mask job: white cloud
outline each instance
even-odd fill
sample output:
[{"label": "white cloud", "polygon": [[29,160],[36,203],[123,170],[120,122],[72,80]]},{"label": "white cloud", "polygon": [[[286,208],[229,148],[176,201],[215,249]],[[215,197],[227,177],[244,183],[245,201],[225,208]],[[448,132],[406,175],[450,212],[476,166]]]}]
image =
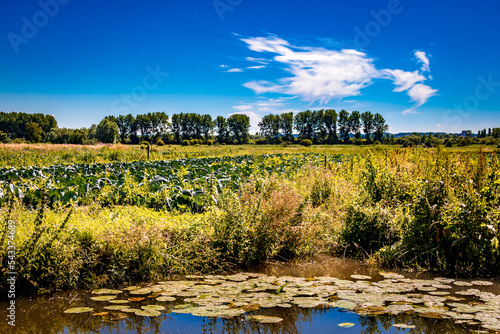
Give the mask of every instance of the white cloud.
[{"label": "white cloud", "polygon": [[371,84],[372,79],[381,76],[373,64],[373,59],[367,57],[364,53],[353,50],[345,50],[337,51],[320,48],[297,48],[290,45],[287,41],[273,36],[242,39],[248,45],[249,49],[258,52],[269,52],[277,54],[273,60],[288,65],[287,71],[291,73],[291,77],[279,79],[280,84],[275,84],[265,81],[252,81],[244,85],[259,94],[270,92],[278,92],[293,95],[299,95],[305,100],[312,102],[319,100],[326,103],[333,98],[341,98],[359,95],[361,89]]},{"label": "white cloud", "polygon": [[241,111],[250,110],[254,107],[251,105],[239,105],[237,106],[233,106],[233,109]]},{"label": "white cloud", "polygon": [[228,68],[229,68],[229,66],[224,64],[218,66],[221,68],[225,68],[223,69]]},{"label": "white cloud", "polygon": [[243,70],[239,68],[232,68],[226,71],[224,71],[228,73],[243,72]]},{"label": "white cloud", "polygon": [[415,84],[410,90],[409,88],[408,94],[410,97],[412,101],[416,102],[416,107],[420,107],[422,105],[427,102],[430,97],[436,95],[437,91],[426,85],[422,84]]},{"label": "white cloud", "polygon": [[406,116],[406,115],[413,114],[422,114],[418,112],[416,107],[412,107],[408,109],[407,109],[402,112],[402,114]]},{"label": "white cloud", "polygon": [[416,51],[415,53],[415,57],[416,55],[418,61],[422,63],[422,65],[421,70],[424,72],[429,72],[430,70],[429,63],[430,65],[429,59],[424,51]]},{"label": "white cloud", "polygon": [[[373,84],[375,79],[388,79],[394,81],[395,87],[394,92],[406,92],[415,103],[412,108],[405,110],[404,114],[417,113],[416,109],[425,103],[431,96],[435,95],[437,91],[423,84],[427,78],[418,71],[411,72],[398,69],[389,69],[379,70],[375,67],[373,58],[368,57],[366,53],[350,49],[336,50],[331,50],[323,48],[301,47],[293,46],[287,41],[271,35],[266,37],[243,38],[242,41],[246,43],[250,50],[261,53],[271,53],[275,55],[269,60],[247,57],[248,61],[272,61],[282,64],[284,68],[291,75],[279,79],[275,82],[256,80],[244,83],[245,87],[253,90],[256,94],[275,93],[300,96],[304,100],[313,103],[317,100],[325,104],[332,99],[339,99],[360,95],[362,89]],[[422,71],[429,71],[429,60],[425,52],[418,51],[414,54],[422,64]]]},{"label": "white cloud", "polygon": [[247,69],[261,69],[266,67],[263,65],[258,65],[260,66],[255,66],[247,67]]},{"label": "white cloud", "polygon": [[412,87],[418,82],[423,82],[426,78],[417,71],[412,72],[408,72],[401,70],[393,70],[387,69],[383,70],[394,82],[396,86],[393,92],[400,92],[409,90]]}]

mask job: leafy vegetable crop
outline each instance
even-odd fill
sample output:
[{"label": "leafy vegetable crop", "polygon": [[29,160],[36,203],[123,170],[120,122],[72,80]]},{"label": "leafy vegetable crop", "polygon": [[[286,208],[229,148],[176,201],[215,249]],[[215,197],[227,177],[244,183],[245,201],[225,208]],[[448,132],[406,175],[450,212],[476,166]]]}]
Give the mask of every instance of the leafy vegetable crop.
[{"label": "leafy vegetable crop", "polygon": [[90,164],[58,165],[44,167],[0,168],[0,204],[4,205],[11,197],[19,197],[26,205],[38,205],[45,197],[50,206],[57,207],[73,203],[86,204],[98,202],[104,205],[142,205],[159,209],[203,211],[209,206],[218,203],[219,194],[223,188],[237,189],[252,175],[276,174],[280,175],[293,173],[305,165],[317,165],[327,162],[342,162],[342,155],[332,155],[326,156],[319,154],[279,154],[270,155],[204,158],[194,158],[166,161]]}]

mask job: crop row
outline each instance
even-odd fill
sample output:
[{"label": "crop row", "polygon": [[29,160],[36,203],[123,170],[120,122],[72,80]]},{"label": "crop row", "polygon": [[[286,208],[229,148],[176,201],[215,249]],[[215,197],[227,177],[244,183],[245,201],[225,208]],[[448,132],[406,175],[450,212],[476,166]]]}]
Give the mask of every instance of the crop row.
[{"label": "crop row", "polygon": [[45,167],[0,168],[0,204],[4,205],[11,197],[18,197],[27,205],[38,205],[43,199],[52,207],[64,206],[71,203],[88,204],[96,202],[106,205],[126,204],[131,205],[143,205],[155,208],[202,211],[210,204],[217,204],[219,193],[226,187],[235,190],[252,175],[274,174],[280,175],[293,173],[305,165],[317,165],[326,162],[341,162],[343,157],[339,155],[301,154],[270,155],[204,158],[195,158],[164,161],[92,164],[56,165]]}]

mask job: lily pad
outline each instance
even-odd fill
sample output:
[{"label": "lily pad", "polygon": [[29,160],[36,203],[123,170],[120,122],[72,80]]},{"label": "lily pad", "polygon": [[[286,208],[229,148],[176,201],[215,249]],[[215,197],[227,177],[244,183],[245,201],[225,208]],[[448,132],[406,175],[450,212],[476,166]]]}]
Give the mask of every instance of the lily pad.
[{"label": "lily pad", "polygon": [[392,326],[394,327],[408,329],[413,329],[417,327],[413,325],[403,324],[393,324]]},{"label": "lily pad", "polygon": [[115,304],[126,304],[130,302],[129,300],[111,300],[108,302]]},{"label": "lily pad", "polygon": [[144,306],[140,307],[144,310],[159,311],[165,310],[165,307],[164,307],[160,305],[146,305],[148,306]]},{"label": "lily pad", "polygon": [[116,296],[114,295],[112,296],[98,296],[92,297],[89,299],[96,301],[108,301],[116,299]]},{"label": "lily pad", "polygon": [[281,322],[283,319],[278,317],[268,316],[258,315],[255,315],[247,317],[248,319],[256,321],[263,324],[272,324]]},{"label": "lily pad", "polygon": [[363,275],[351,275],[351,278],[358,280],[371,280],[372,278],[371,276]]},{"label": "lily pad", "polygon": [[148,317],[154,317],[162,315],[160,314],[162,313],[157,311],[151,310],[139,310],[135,312],[135,315],[139,316]]},{"label": "lily pad", "polygon": [[64,313],[69,314],[75,314],[86,313],[94,311],[94,308],[86,307],[81,307],[77,308],[73,308],[65,310]]},{"label": "lily pad", "polygon": [[345,323],[341,323],[337,326],[344,328],[349,328],[355,326],[355,325],[356,324],[347,322]]},{"label": "lily pad", "polygon": [[120,290],[104,289],[99,289],[97,290],[92,291],[92,294],[102,295],[106,295],[117,294],[124,292]]},{"label": "lily pad", "polygon": [[167,296],[159,296],[161,297],[157,297],[156,300],[162,302],[172,302],[176,300],[176,298],[175,297]]}]

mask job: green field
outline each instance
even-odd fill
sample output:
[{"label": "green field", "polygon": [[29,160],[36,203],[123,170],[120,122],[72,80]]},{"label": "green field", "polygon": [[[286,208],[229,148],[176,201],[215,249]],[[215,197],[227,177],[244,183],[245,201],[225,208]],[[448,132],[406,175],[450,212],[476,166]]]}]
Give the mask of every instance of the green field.
[{"label": "green field", "polygon": [[0,174],[2,283],[8,270],[9,221],[15,223],[16,264],[19,272],[17,287],[26,293],[69,288],[112,285],[160,279],[179,274],[217,272],[254,265],[270,259],[303,258],[321,253],[362,258],[378,266],[427,269],[457,275],[499,275],[500,175],[497,148],[398,148],[391,146],[239,146],[153,147],[149,162],[145,150],[138,146],[81,146],[12,144],[0,146]]}]

